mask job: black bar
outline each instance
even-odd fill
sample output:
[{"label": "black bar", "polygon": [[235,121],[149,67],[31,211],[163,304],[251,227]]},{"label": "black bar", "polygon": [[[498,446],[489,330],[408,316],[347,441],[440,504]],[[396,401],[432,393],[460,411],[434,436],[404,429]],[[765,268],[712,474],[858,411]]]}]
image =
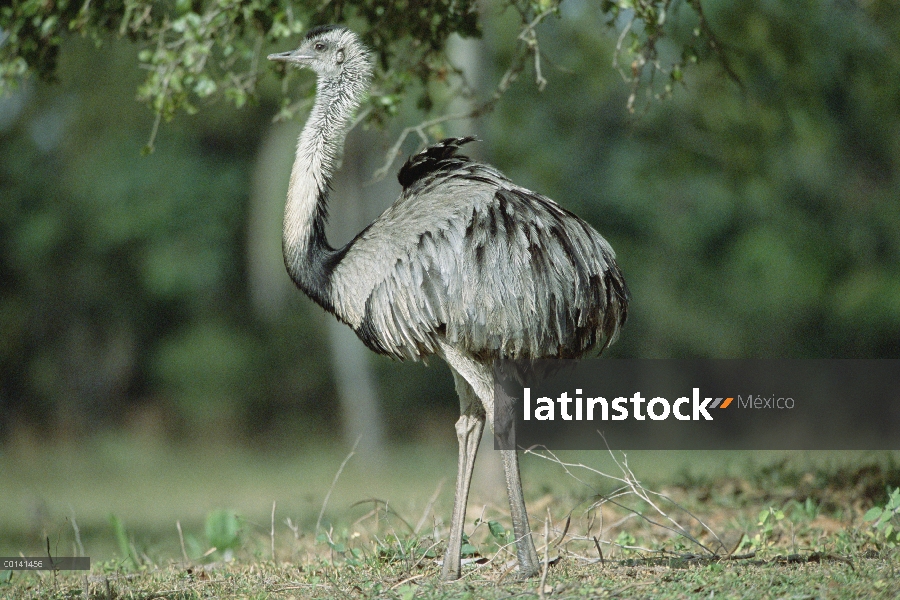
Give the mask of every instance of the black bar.
[{"label": "black bar", "polygon": [[44,557],[0,557],[0,571],[7,570],[90,570],[90,557],[56,557],[52,558]]},{"label": "black bar", "polygon": [[502,449],[540,445],[555,450],[653,449],[657,450],[900,450],[900,360],[828,359],[815,360],[785,359],[591,359],[581,360],[495,361],[495,448]]}]

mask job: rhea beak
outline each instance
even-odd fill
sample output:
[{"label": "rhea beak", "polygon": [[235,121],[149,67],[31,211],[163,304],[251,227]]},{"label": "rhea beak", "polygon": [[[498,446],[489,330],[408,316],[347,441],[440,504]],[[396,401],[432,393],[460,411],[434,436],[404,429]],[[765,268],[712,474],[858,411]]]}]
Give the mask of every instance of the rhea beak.
[{"label": "rhea beak", "polygon": [[314,56],[299,49],[297,50],[272,54],[268,55],[267,59],[273,61],[293,63],[303,63],[315,57]]}]

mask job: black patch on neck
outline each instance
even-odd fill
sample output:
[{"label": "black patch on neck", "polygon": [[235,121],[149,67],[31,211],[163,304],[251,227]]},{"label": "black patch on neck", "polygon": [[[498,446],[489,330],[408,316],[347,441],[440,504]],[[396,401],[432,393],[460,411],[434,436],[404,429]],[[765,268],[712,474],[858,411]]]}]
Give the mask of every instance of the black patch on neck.
[{"label": "black patch on neck", "polygon": [[332,298],[332,278],[334,270],[350,249],[352,242],[339,249],[334,249],[328,244],[325,232],[326,211],[324,198],[320,195],[313,220],[309,241],[305,247],[283,248],[284,259],[287,270],[292,280],[304,293],[330,313],[334,313],[334,304]]},{"label": "black patch on neck", "polygon": [[409,158],[399,171],[397,177],[400,184],[405,189],[429,175],[439,172],[451,171],[460,168],[471,160],[466,156],[457,154],[460,146],[476,140],[474,136],[459,138],[446,138]]}]

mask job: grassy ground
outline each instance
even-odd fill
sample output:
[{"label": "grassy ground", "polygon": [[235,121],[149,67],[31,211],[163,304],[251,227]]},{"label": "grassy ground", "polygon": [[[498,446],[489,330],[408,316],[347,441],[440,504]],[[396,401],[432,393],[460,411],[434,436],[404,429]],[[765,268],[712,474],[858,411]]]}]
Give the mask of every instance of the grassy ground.
[{"label": "grassy ground", "polygon": [[20,446],[0,453],[0,556],[45,555],[48,542],[54,555],[91,555],[91,572],[0,572],[0,597],[23,598],[540,598],[647,597],[822,598],[895,597],[900,587],[900,565],[890,537],[861,518],[870,508],[887,503],[887,488],[900,485],[896,456],[849,453],[834,454],[628,453],[627,462],[599,453],[568,453],[557,457],[523,456],[523,475],[536,545],[547,564],[544,580],[516,581],[504,492],[497,480],[499,466],[482,453],[467,517],[464,578],[450,585],[439,582],[441,554],[452,502],[455,450],[451,447],[397,447],[383,456],[353,456],[341,470],[347,449],[304,450],[276,456],[226,447],[186,448],[111,438],[70,447]]}]

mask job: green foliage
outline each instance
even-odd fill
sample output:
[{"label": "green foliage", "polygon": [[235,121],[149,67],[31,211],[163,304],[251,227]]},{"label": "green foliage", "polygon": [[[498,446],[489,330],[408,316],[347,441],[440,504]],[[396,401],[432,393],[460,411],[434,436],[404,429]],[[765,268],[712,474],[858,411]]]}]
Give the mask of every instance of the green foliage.
[{"label": "green foliage", "polygon": [[205,534],[209,544],[226,557],[230,557],[234,550],[238,548],[241,542],[242,530],[241,518],[233,511],[224,509],[211,511],[207,516],[205,524]]},{"label": "green foliage", "polygon": [[[634,112],[639,88],[646,83],[646,96],[660,100],[671,95],[674,85],[683,83],[685,72],[698,62],[700,56],[715,55],[728,75],[737,82],[737,75],[733,72],[729,60],[721,48],[721,43],[708,25],[701,1],[674,2],[669,0],[602,0],[602,11],[608,15],[608,25],[617,30],[618,37],[613,63],[625,80],[630,82],[631,89],[627,103],[628,110]],[[681,48],[680,53],[664,46],[673,40]]]},{"label": "green foliage", "polygon": [[124,524],[116,515],[112,514],[109,517],[109,521],[112,528],[114,537],[120,554],[127,563],[133,568],[137,568],[140,564],[133,545],[130,540]]},{"label": "green foliage", "polygon": [[[98,0],[94,2],[57,2],[50,11],[43,0],[22,0],[0,10],[0,91],[10,89],[32,72],[47,80],[56,74],[60,46],[68,35],[81,34],[100,44],[114,35],[140,44],[139,62],[148,75],[138,89],[138,98],[147,103],[157,115],[146,151],[152,150],[160,120],[170,120],[180,111],[195,113],[201,100],[222,96],[238,107],[257,100],[265,50],[283,46],[313,25],[330,22],[351,23],[375,52],[380,67],[368,107],[371,121],[383,123],[397,111],[398,99],[417,87],[419,108],[430,110],[434,103],[433,86],[451,89],[451,96],[466,93],[468,85],[443,53],[449,36],[480,37],[483,26],[474,0],[428,0],[389,2],[381,0],[354,0],[336,3],[305,2],[298,5],[284,0],[179,0],[161,3],[154,0]],[[611,26],[621,30],[617,52],[623,75],[633,82],[628,105],[633,110],[636,90],[646,79],[652,84],[657,72],[666,74],[665,94],[671,93],[673,83],[681,82],[685,68],[695,62],[703,49],[716,54],[730,75],[734,76],[705,18],[700,2],[605,0],[601,7]],[[540,53],[535,27],[549,14],[558,14],[560,0],[504,0],[499,6],[513,9],[520,15],[519,60],[510,73],[521,71],[526,54],[534,54],[537,69]],[[683,46],[680,58],[663,67],[659,51],[660,41],[673,37]],[[677,38],[686,21],[697,23],[689,40]],[[291,116],[298,108],[285,99],[280,116]],[[283,77],[292,72],[281,65],[274,67]]]},{"label": "green foliage", "polygon": [[[32,410],[54,403],[64,406],[66,426],[76,430],[88,421],[98,424],[110,419],[110,405],[126,408],[129,388],[140,395],[138,379],[149,378],[163,394],[192,395],[191,404],[223,413],[229,398],[246,397],[247,369],[253,366],[252,336],[235,332],[226,297],[241,276],[232,267],[240,262],[241,205],[246,177],[239,163],[224,154],[204,156],[190,151],[174,138],[164,150],[143,160],[123,148],[139,148],[142,132],[120,127],[130,116],[115,104],[101,77],[70,86],[64,81],[56,84],[85,104],[85,115],[105,114],[103,125],[69,119],[67,108],[36,98],[21,122],[62,122],[67,135],[47,139],[47,148],[31,143],[25,128],[2,137],[4,159],[0,168],[3,202],[0,225],[4,232],[0,262],[5,282],[0,298],[4,337],[0,358],[5,388],[28,400]],[[195,330],[182,330],[183,324],[199,317],[205,324]],[[222,394],[226,402],[217,408],[208,398]],[[89,62],[113,67],[102,55]],[[200,356],[207,360],[197,368]]]},{"label": "green foliage", "polygon": [[399,587],[395,590],[401,599],[402,600],[412,600],[415,596],[417,591],[417,587],[410,584],[406,584]]},{"label": "green foliage", "polygon": [[633,547],[637,545],[637,540],[632,533],[624,530],[621,530],[617,536],[614,542],[619,548],[623,555],[626,556],[634,552]]},{"label": "green foliage", "polygon": [[879,544],[892,549],[900,544],[900,488],[894,488],[890,493],[887,503],[882,507],[873,507],[864,515],[863,520],[871,523],[871,530],[866,532]]},{"label": "green foliage", "polygon": [[465,557],[474,556],[478,554],[478,550],[474,544],[472,544],[467,534],[463,533],[463,536],[461,548],[461,556]]},{"label": "green foliage", "polygon": [[511,532],[506,530],[502,524],[494,520],[488,521],[489,530],[491,535],[499,544],[504,545],[511,542]]},{"label": "green foliage", "polygon": [[[260,74],[269,66],[264,60],[265,51],[296,43],[300,32],[322,22],[349,22],[356,25],[379,58],[382,68],[372,100],[373,118],[381,119],[393,110],[394,101],[414,78],[422,83],[445,80],[450,67],[442,53],[448,37],[454,33],[465,37],[478,36],[481,32],[472,0],[430,0],[415,3],[362,0],[333,4],[314,2],[298,4],[281,0],[207,0],[163,2],[152,0],[101,0],[86,3],[58,2],[50,11],[42,0],[25,0],[0,9],[0,91],[16,86],[30,72],[48,80],[57,73],[60,46],[70,34],[88,36],[99,45],[113,36],[128,38],[140,46],[138,60],[148,76],[138,89],[138,98],[148,104],[158,116],[147,148],[151,150],[160,120],[170,120],[180,111],[195,113],[200,102],[213,97],[224,97],[238,107],[257,99]],[[283,77],[289,72],[282,67],[276,68]],[[292,113],[285,103],[286,114]]]},{"label": "green foliage", "polygon": [[792,508],[792,517],[796,520],[801,519],[810,521],[816,518],[820,511],[820,507],[811,497],[807,497],[802,504],[796,500],[792,500],[790,504]]},{"label": "green foliage", "polygon": [[760,512],[758,517],[757,526],[759,529],[758,533],[754,536],[754,545],[763,548],[770,544],[777,525],[786,518],[783,510],[771,507]]}]

